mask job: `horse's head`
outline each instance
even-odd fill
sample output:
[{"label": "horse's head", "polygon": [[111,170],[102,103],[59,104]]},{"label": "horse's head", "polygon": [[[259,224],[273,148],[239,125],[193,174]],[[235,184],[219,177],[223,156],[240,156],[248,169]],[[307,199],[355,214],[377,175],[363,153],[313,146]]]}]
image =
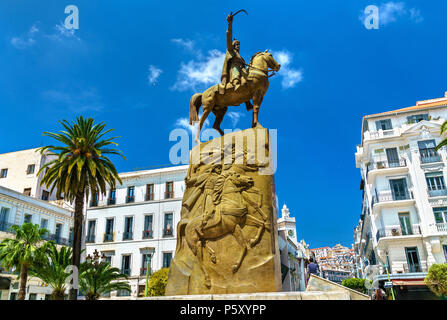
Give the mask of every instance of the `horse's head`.
[{"label": "horse's head", "polygon": [[273,57],[273,55],[266,50],[263,54],[265,60],[266,60],[268,67],[274,71],[279,71],[281,66]]}]

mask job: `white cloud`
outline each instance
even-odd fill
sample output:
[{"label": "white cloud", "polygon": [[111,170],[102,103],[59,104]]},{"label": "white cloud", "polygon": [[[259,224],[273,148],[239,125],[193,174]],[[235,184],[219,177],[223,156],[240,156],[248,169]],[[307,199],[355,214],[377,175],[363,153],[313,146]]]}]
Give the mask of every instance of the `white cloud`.
[{"label": "white cloud", "polygon": [[178,74],[176,83],[172,87],[173,90],[184,91],[190,89],[195,91],[197,86],[213,85],[219,83],[225,56],[225,53],[215,49],[208,52],[208,55],[202,57],[198,60],[191,60],[186,63],[182,62]]},{"label": "white cloud", "polygon": [[241,116],[243,116],[242,113],[238,112],[236,112],[230,111],[232,112],[227,112],[226,114],[231,120],[233,127],[236,127],[239,121]]},{"label": "white cloud", "polygon": [[72,111],[77,112],[96,111],[98,112],[103,110],[104,106],[102,102],[102,99],[95,88],[87,88],[89,89],[84,89],[77,92],[72,92],[56,90],[47,90],[42,94],[45,99],[50,102],[57,105],[61,108],[66,108]]},{"label": "white cloud", "polygon": [[[178,118],[176,122],[176,126],[179,126],[184,128],[188,130],[194,135],[196,134],[198,123],[196,123],[192,125],[189,124],[189,120],[186,118]],[[204,123],[202,129],[209,127],[209,119],[207,118]],[[199,118],[199,120],[201,116],[200,114]]]},{"label": "white cloud", "polygon": [[[400,18],[406,18],[416,23],[418,23],[424,20],[419,9],[415,8],[410,8],[403,2],[395,2],[391,1],[389,2],[383,3],[378,7],[379,11],[379,25],[384,26],[397,21],[399,17]],[[362,11],[359,17],[360,20],[363,24],[367,15]]]},{"label": "white cloud", "polygon": [[13,37],[11,40],[11,44],[18,49],[25,49],[35,44],[36,42],[35,38],[39,30],[34,23],[26,34],[22,35],[19,37]]},{"label": "white cloud", "polygon": [[270,51],[276,60],[277,62],[281,64],[281,68],[278,73],[282,78],[281,84],[283,89],[293,88],[295,85],[303,80],[303,73],[302,69],[296,69],[289,67],[293,59],[293,55],[287,50],[283,50],[281,51]]},{"label": "white cloud", "polygon": [[149,84],[154,85],[156,85],[157,82],[159,77],[163,71],[159,68],[153,65],[150,65],[148,69],[148,80]]},{"label": "white cloud", "polygon": [[190,51],[193,51],[194,45],[194,41],[188,39],[174,38],[176,39],[171,39],[172,42],[177,44],[181,46]]},{"label": "white cloud", "polygon": [[61,22],[60,24],[56,24],[54,28],[56,32],[48,37],[52,38],[58,41],[62,41],[65,39],[74,39],[78,41],[82,41],[81,40],[77,35],[76,37],[75,29],[67,29],[63,23]]}]

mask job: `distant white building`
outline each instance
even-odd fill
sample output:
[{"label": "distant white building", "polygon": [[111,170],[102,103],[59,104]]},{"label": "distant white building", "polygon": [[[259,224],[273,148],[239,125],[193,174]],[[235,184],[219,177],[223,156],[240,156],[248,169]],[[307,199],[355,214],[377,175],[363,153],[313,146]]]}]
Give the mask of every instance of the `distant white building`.
[{"label": "distant white building", "polygon": [[290,213],[288,208],[287,207],[285,203],[281,211],[281,216],[277,221],[278,226],[278,230],[285,230],[288,236],[295,244],[296,245],[298,244],[296,230],[296,224],[295,217],[290,217]]},{"label": "distant white building", "polygon": [[[43,200],[36,199],[19,192],[0,186],[0,241],[6,238],[13,238],[14,234],[10,232],[11,225],[21,225],[27,222],[39,225],[49,231],[49,235],[45,236],[47,240],[53,240],[57,243],[63,245],[71,245],[72,212]],[[2,270],[0,267],[0,283],[4,284],[0,292],[0,299],[3,300],[16,298],[18,290],[18,284],[17,277],[12,275],[9,270]],[[39,279],[29,278],[27,288],[26,299],[33,300],[41,300],[48,298],[52,291],[50,287],[46,287]],[[5,284],[11,284],[11,288],[7,288]]]},{"label": "distant white building", "polygon": [[[104,254],[111,265],[118,268],[124,273],[129,275],[129,281],[132,289],[131,296],[141,295],[144,291],[147,268],[149,264],[149,271],[153,273],[163,267],[169,267],[175,252],[177,236],[176,227],[180,219],[181,202],[185,188],[184,180],[189,166],[179,166],[167,168],[131,172],[119,174],[124,184],[117,186],[115,190],[108,190],[105,197],[97,197],[93,196],[88,205],[85,229],[86,254],[92,254],[95,249]],[[112,296],[125,294],[120,292],[112,292]]]},{"label": "distant white building", "polygon": [[357,274],[365,276],[365,267],[371,264],[380,266],[380,274],[375,277],[381,285],[388,280],[386,268],[390,274],[390,278],[395,286],[396,294],[401,298],[407,297],[420,298],[424,287],[423,280],[429,268],[433,263],[447,263],[447,190],[445,179],[447,172],[447,153],[444,147],[436,152],[435,147],[442,139],[440,133],[441,125],[447,120],[447,92],[445,97],[420,101],[414,106],[363,117],[361,144],[357,146],[357,151],[355,155],[356,165],[360,170],[363,195],[361,219],[355,230],[354,245],[356,252]]}]

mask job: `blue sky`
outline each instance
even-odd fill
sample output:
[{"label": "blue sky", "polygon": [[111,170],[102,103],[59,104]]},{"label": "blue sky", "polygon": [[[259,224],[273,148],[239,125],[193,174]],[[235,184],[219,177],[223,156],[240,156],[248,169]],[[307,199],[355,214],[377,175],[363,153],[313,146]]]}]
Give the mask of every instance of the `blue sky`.
[{"label": "blue sky", "polygon": [[[171,130],[182,125],[188,115],[189,99],[194,92],[202,91],[215,82],[220,75],[222,55],[225,49],[226,14],[241,8],[247,9],[249,15],[240,14],[234,18],[234,36],[241,41],[241,54],[247,61],[255,52],[270,49],[283,66],[282,73],[272,78],[260,112],[260,121],[266,128],[278,129],[278,166],[275,178],[280,208],[285,202],[297,220],[298,238],[303,238],[313,247],[342,243],[350,247],[361,210],[360,174],[355,167],[354,154],[361,137],[361,116],[413,105],[418,100],[443,96],[446,90],[447,46],[445,40],[447,1],[368,1],[356,0],[334,1],[108,1],[32,1],[2,0],[0,4],[0,106],[1,110],[0,153],[40,146],[51,141],[41,136],[42,131],[59,131],[58,119],[73,119],[79,115],[90,116],[105,122],[121,136],[119,148],[127,155],[127,162],[116,157],[116,166],[120,172],[169,164],[169,150],[173,144],[168,138]],[[232,112],[223,123],[222,128],[249,128],[252,116],[242,107],[232,107]],[[372,4],[380,8],[380,26],[378,30],[366,30],[361,16],[365,7]],[[73,32],[63,28],[65,5],[75,4],[79,10],[79,29]]]}]

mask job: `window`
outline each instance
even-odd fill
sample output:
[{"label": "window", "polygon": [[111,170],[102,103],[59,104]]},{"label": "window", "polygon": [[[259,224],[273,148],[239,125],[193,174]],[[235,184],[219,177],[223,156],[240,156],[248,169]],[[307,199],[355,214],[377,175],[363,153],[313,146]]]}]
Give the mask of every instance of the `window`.
[{"label": "window", "polygon": [[123,290],[118,290],[117,292],[117,296],[130,296],[130,292],[128,290],[122,289]]},{"label": "window", "polygon": [[11,209],[4,207],[3,206],[0,210],[0,231],[8,231],[10,225],[8,222],[9,210]]},{"label": "window", "polygon": [[110,219],[106,219],[106,230],[104,240],[104,242],[108,242],[113,241],[113,231],[114,219],[112,218]]},{"label": "window", "polygon": [[407,179],[404,178],[400,179],[393,179],[389,180],[392,193],[393,196],[393,200],[402,200],[409,199],[410,197],[407,188],[406,180]]},{"label": "window", "polygon": [[147,184],[146,187],[146,199],[144,200],[149,201],[154,200],[154,184]]},{"label": "window", "polygon": [[87,237],[86,242],[89,243],[94,243],[95,241],[95,234],[96,220],[89,220],[88,223]]},{"label": "window", "polygon": [[23,193],[28,196],[31,196],[31,188],[25,188]]},{"label": "window", "polygon": [[116,204],[116,189],[113,189],[109,191],[108,205],[112,205]]},{"label": "window", "polygon": [[48,227],[48,220],[46,219],[41,219],[41,222],[40,227],[44,229],[47,229]]},{"label": "window", "polygon": [[447,192],[442,172],[431,172],[425,174],[429,195],[433,197],[434,196],[438,196],[447,195]]},{"label": "window", "polygon": [[407,272],[411,272],[409,273],[418,272],[422,272],[421,267],[419,261],[419,257],[417,247],[407,247],[406,249],[405,247],[406,257],[407,257],[408,269],[404,271]]},{"label": "window", "polygon": [[24,217],[24,223],[28,223],[32,222],[32,215],[30,214],[26,214]]},{"label": "window", "polygon": [[410,221],[410,216],[408,212],[404,213],[399,213],[398,215],[401,227],[402,236],[403,235],[411,235],[413,234],[412,227]]},{"label": "window", "polygon": [[174,198],[173,182],[171,180],[170,182],[166,182],[166,188],[165,195],[165,199]]},{"label": "window", "polygon": [[415,115],[409,116],[407,118],[407,122],[410,124],[417,123],[423,120],[429,120],[429,115],[427,114],[417,114],[419,115]]},{"label": "window", "polygon": [[375,122],[376,124],[376,129],[377,131],[382,130],[391,130],[392,128],[392,126],[391,119],[386,119],[384,120],[379,120]]},{"label": "window", "polygon": [[172,236],[173,234],[173,214],[171,213],[167,213],[165,214],[164,225],[164,236]]},{"label": "window", "polygon": [[388,162],[388,166],[389,168],[398,167],[400,166],[400,162],[397,150],[397,148],[387,148],[386,150],[386,154]]},{"label": "window", "polygon": [[144,221],[143,239],[151,238],[153,237],[152,232],[153,215],[146,215]]},{"label": "window", "polygon": [[163,254],[163,268],[169,268],[170,266],[171,261],[172,257],[172,253],[170,252],[166,252],[164,253]]},{"label": "window", "polygon": [[47,201],[49,200],[49,192],[45,190],[43,190],[42,193],[42,195],[41,199]]},{"label": "window", "polygon": [[56,226],[55,232],[56,242],[60,243],[59,242],[61,237],[62,231],[62,227],[63,227],[61,223],[57,223]]},{"label": "window", "polygon": [[10,295],[10,300],[17,300],[17,293],[16,292],[12,292]]},{"label": "window", "polygon": [[443,245],[443,248],[444,256],[447,264],[447,245]]},{"label": "window", "polygon": [[127,192],[126,203],[130,203],[135,201],[135,187],[133,186],[129,187],[128,186]]},{"label": "window", "polygon": [[33,293],[29,294],[29,300],[37,300],[37,294]]},{"label": "window", "polygon": [[92,196],[92,198],[90,202],[90,207],[94,207],[98,206],[99,196],[98,192],[95,192]]},{"label": "window", "polygon": [[125,226],[123,236],[123,240],[131,240],[133,237],[132,226],[133,228],[133,217],[125,217]]},{"label": "window", "polygon": [[7,176],[8,170],[6,167],[5,169],[1,169],[0,174],[0,178],[6,178]]},{"label": "window", "polygon": [[140,275],[146,275],[148,271],[150,276],[151,274],[151,262],[152,254],[148,253],[144,253],[143,255],[142,253],[142,265]]},{"label": "window", "polygon": [[128,275],[130,275],[130,262],[131,256],[129,255],[123,255],[122,258],[122,273]]},{"label": "window", "polygon": [[104,261],[110,265],[112,265],[112,256],[110,255],[106,255],[104,259]]},{"label": "window", "polygon": [[433,208],[433,210],[435,218],[436,223],[439,224],[447,223],[447,207],[440,207],[436,208]]},{"label": "window", "polygon": [[27,168],[27,172],[28,176],[30,174],[34,174],[35,168],[35,164],[31,164],[30,165],[29,164]]},{"label": "window", "polygon": [[427,163],[437,162],[441,161],[439,155],[435,149],[436,144],[434,140],[428,140],[424,141],[418,141],[418,145],[420,154],[421,162],[423,163]]},{"label": "window", "polygon": [[69,237],[68,242],[69,246],[72,246],[73,244],[73,238],[74,236],[73,231],[73,227],[70,227],[69,232]]}]

